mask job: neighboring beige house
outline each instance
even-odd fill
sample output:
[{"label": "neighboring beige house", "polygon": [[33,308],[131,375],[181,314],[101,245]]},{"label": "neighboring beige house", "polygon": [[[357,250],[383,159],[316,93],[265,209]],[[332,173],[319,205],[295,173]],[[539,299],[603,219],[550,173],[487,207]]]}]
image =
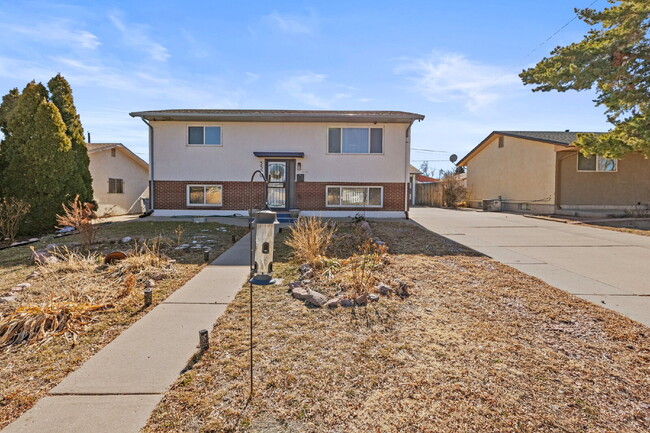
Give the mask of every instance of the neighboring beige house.
[{"label": "neighboring beige house", "polygon": [[556,212],[567,213],[583,210],[597,210],[609,213],[621,213],[625,210],[639,205],[647,207],[650,202],[650,160],[637,153],[632,153],[619,160],[603,158],[599,156],[584,157],[572,143],[576,140],[578,132],[516,131],[494,131],[456,164],[467,168],[468,203],[473,207],[484,207],[484,201],[494,200],[504,210],[548,214]]},{"label": "neighboring beige house", "polygon": [[143,211],[140,199],[148,197],[148,190],[149,168],[148,164],[121,143],[88,143],[87,145],[90,162],[89,168],[93,181],[94,198],[98,205],[98,215],[107,214],[118,215],[139,213]]},{"label": "neighboring beige house", "polygon": [[[304,215],[333,216],[353,216],[361,211],[369,216],[404,218],[409,208],[410,129],[414,121],[424,119],[423,115],[398,111],[240,110],[185,109],[135,112],[130,116],[142,118],[150,128],[151,204],[157,216],[192,215],[247,215],[250,206],[260,206],[266,194],[269,207],[280,212],[299,211]],[[260,168],[270,180],[266,192],[259,176],[251,185],[251,175]]]}]

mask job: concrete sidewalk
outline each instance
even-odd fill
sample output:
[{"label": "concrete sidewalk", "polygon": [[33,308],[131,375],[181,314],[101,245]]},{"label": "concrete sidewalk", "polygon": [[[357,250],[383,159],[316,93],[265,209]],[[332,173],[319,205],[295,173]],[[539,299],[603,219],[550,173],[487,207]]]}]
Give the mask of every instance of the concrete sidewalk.
[{"label": "concrete sidewalk", "polygon": [[1,433],[54,432],[134,433],[141,429],[156,406],[198,349],[198,334],[201,329],[211,330],[215,322],[246,281],[249,271],[249,233],[183,286],[64,379],[32,408],[4,429]]},{"label": "concrete sidewalk", "polygon": [[612,309],[650,327],[650,281],[648,272],[650,260],[650,237],[585,226],[525,217],[516,214],[430,208],[413,208],[410,213],[413,220],[428,229],[489,256],[501,262],[602,307]]}]

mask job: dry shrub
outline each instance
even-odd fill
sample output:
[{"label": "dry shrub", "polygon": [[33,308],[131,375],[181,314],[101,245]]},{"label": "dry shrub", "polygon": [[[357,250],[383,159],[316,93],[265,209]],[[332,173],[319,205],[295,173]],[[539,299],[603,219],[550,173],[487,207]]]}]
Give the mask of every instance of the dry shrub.
[{"label": "dry shrub", "polygon": [[96,221],[97,216],[94,211],[95,204],[91,203],[82,203],[79,199],[79,195],[77,195],[72,203],[68,206],[63,203],[64,215],[57,215],[57,223],[61,226],[71,226],[78,230],[80,234],[84,248],[89,248],[94,241],[98,228]]},{"label": "dry shrub", "polygon": [[133,252],[126,259],[116,262],[112,268],[111,274],[116,277],[123,279],[132,273],[139,280],[152,278],[159,275],[166,276],[174,273],[175,271],[171,265],[168,258],[161,253],[161,246],[162,240],[160,237],[136,246]]},{"label": "dry shrub", "polygon": [[102,258],[100,254],[96,252],[83,253],[70,249],[66,246],[54,248],[48,252],[57,260],[46,262],[37,262],[39,272],[43,275],[55,273],[81,273],[92,272],[102,262]]},{"label": "dry shrub", "polygon": [[3,239],[8,239],[10,243],[14,242],[22,218],[29,212],[30,204],[22,200],[12,197],[4,198],[0,201],[0,234]]},{"label": "dry shrub", "polygon": [[335,285],[344,291],[348,296],[355,297],[369,294],[382,277],[381,271],[387,262],[387,248],[384,246],[378,246],[368,240],[359,249],[358,253],[344,260],[322,258],[319,262],[322,266],[323,270],[320,274],[321,278],[325,279],[329,285]]},{"label": "dry shrub", "polygon": [[0,324],[0,348],[5,348],[25,342],[41,340],[43,344],[51,338],[62,335],[71,336],[75,341],[77,331],[92,320],[92,313],[110,308],[108,304],[91,305],[72,302],[53,302],[43,305],[34,304],[19,307]]},{"label": "dry shrub", "polygon": [[463,181],[456,175],[454,171],[449,171],[444,173],[442,183],[444,190],[444,201],[446,206],[453,208],[459,207],[462,202],[466,201],[467,191]]},{"label": "dry shrub", "polygon": [[293,256],[296,261],[313,265],[317,263],[325,254],[335,232],[336,228],[319,218],[315,217],[300,217],[291,229],[290,238],[284,243],[293,249]]}]

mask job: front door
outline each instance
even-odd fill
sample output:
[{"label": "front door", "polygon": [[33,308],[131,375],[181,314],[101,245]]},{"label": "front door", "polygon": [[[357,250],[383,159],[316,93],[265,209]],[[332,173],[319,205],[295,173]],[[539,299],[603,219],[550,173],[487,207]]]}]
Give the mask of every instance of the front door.
[{"label": "front door", "polygon": [[268,182],[267,191],[267,200],[269,207],[278,210],[288,210],[290,206],[291,180],[291,172],[290,161],[286,160],[266,160],[266,174]]}]

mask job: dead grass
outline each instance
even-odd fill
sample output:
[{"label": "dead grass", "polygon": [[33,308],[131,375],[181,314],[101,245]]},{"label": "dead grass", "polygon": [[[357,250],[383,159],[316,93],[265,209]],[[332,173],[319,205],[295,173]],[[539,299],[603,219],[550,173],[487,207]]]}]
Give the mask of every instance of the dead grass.
[{"label": "dead grass", "polygon": [[[650,428],[650,345],[648,328],[606,309],[588,303],[411,224],[375,223],[372,230],[390,245],[393,255],[383,270],[382,278],[399,278],[411,284],[413,295],[404,300],[392,296],[362,308],[328,310],[310,308],[288,297],[285,285],[255,288],[255,398],[247,405],[248,389],[248,295],[241,291],[213,329],[211,348],[192,370],[182,375],[151,416],[145,432],[255,432],[553,432],[647,432]],[[296,266],[276,262],[281,275],[292,276]],[[279,238],[280,258],[286,256]]]},{"label": "dead grass", "polygon": [[[31,260],[31,252],[27,246],[0,251],[0,297],[11,290],[11,286],[28,281],[32,286],[16,294],[16,302],[0,304],[0,323],[15,327],[9,334],[0,329],[0,334],[24,343],[5,347],[0,353],[0,429],[19,416],[68,374],[191,278],[204,266],[203,250],[175,250],[177,236],[174,232],[179,222],[140,222],[102,225],[97,243],[88,252],[62,246],[52,251],[59,261],[44,266],[34,265]],[[241,237],[247,229],[211,223],[199,224],[185,223],[182,241],[190,243],[196,238],[213,247],[211,257],[215,258],[232,244],[231,235]],[[145,283],[151,279],[156,279],[152,307],[142,308],[142,293]],[[104,254],[116,250],[128,251],[130,255],[127,259],[110,266],[103,265]],[[80,241],[78,234],[54,240],[48,238],[34,245],[38,250],[49,243],[64,245]],[[124,245],[116,240],[128,235],[137,240]],[[38,271],[35,278],[27,279],[34,271]]]}]

